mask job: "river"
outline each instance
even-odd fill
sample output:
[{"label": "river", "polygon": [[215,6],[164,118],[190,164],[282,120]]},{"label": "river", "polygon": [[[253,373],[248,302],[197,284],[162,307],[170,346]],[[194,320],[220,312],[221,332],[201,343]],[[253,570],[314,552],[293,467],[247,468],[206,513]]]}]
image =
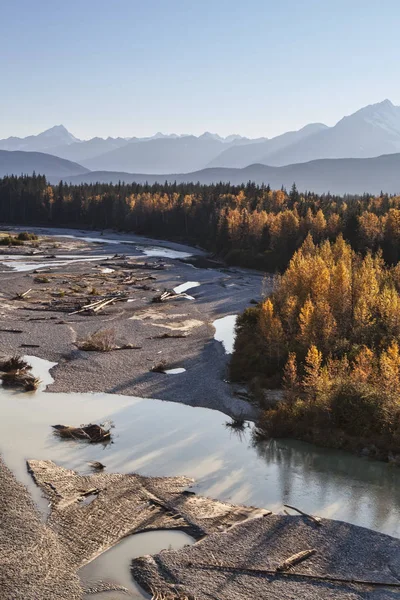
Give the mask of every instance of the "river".
[{"label": "river", "polygon": [[[146,475],[187,475],[195,480],[193,490],[218,499],[264,507],[276,512],[282,511],[284,504],[294,505],[307,512],[364,526],[400,538],[400,470],[387,464],[362,458],[341,451],[318,448],[312,445],[292,440],[275,440],[259,443],[254,442],[253,424],[247,423],[243,431],[236,432],[226,424],[230,419],[220,412],[204,408],[195,408],[174,402],[103,393],[74,394],[45,392],[45,387],[52,382],[50,370],[55,364],[35,357],[28,357],[34,372],[43,382],[39,390],[33,393],[22,393],[0,388],[0,449],[6,463],[29,489],[45,516],[49,509],[26,469],[26,459],[50,459],[62,466],[84,473],[90,473],[89,461],[101,461],[109,471],[122,473],[137,472]],[[113,442],[105,445],[88,444],[63,440],[54,436],[51,426],[59,423],[76,425],[82,423],[112,421]],[[215,344],[223,343],[227,353],[232,351],[235,314],[215,322]],[[89,571],[89,579],[103,570],[102,563],[94,561],[95,567]],[[197,287],[200,282],[187,282],[179,291]],[[130,556],[131,548],[127,542],[125,556]],[[162,248],[161,256],[168,255],[168,249]],[[178,545],[188,540],[176,539]],[[153,253],[156,246],[153,240],[151,247]],[[173,376],[179,379],[181,370]],[[115,552],[124,552],[117,546]]]}]

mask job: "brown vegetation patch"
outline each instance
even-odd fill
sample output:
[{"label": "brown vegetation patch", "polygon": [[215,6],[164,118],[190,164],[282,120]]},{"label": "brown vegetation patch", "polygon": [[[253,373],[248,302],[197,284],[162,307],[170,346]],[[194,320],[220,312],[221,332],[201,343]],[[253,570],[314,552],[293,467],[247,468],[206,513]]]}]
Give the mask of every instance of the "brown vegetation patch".
[{"label": "brown vegetation patch", "polygon": [[5,372],[20,370],[28,370],[32,368],[20,355],[15,355],[9,358],[4,358],[0,359],[0,371]]},{"label": "brown vegetation patch", "polygon": [[74,439],[87,441],[93,443],[108,441],[111,439],[111,427],[106,428],[104,425],[90,424],[86,425],[83,425],[79,427],[75,427],[62,425],[54,425],[55,434],[64,439]]},{"label": "brown vegetation patch", "polygon": [[90,334],[84,339],[77,342],[77,345],[80,350],[88,351],[109,352],[115,348],[115,331],[112,329],[106,329],[104,330],[99,330],[95,332]]}]

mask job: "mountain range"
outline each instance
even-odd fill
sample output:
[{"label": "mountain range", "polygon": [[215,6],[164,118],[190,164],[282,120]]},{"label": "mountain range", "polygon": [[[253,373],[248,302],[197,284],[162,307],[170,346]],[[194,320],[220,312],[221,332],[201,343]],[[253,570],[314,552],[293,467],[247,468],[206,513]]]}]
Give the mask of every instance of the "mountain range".
[{"label": "mountain range", "polygon": [[236,186],[250,181],[260,185],[269,184],[272,189],[280,189],[282,186],[289,190],[294,182],[300,191],[312,191],[320,194],[329,192],[342,195],[367,193],[378,194],[382,191],[392,194],[400,194],[400,153],[371,158],[359,159],[324,159],[278,167],[255,164],[240,169],[215,167],[184,174],[151,174],[104,171],[95,171],[65,178],[68,183],[88,183],[93,182],[118,184],[117,182],[150,184],[167,182],[172,183],[198,182],[202,184],[213,184],[221,182],[228,182]]},{"label": "mountain range", "polygon": [[199,136],[158,133],[148,138],[94,138],[84,141],[77,138],[60,124],[37,135],[23,138],[11,137],[0,141],[0,175],[37,172],[45,174],[53,181],[61,178],[73,181],[163,181],[167,180],[213,182],[218,181],[245,182],[253,178],[258,183],[269,183],[272,187],[289,186],[295,181],[300,190],[328,191],[342,193],[378,192],[382,189],[392,193],[399,193],[400,121],[400,108],[386,100],[377,104],[369,105],[342,119],[332,128],[320,123],[312,123],[297,131],[290,131],[270,139],[264,138],[251,139],[238,135],[222,136],[207,132]]},{"label": "mountain range", "polygon": [[153,137],[141,138],[104,138],[97,137],[84,141],[77,138],[63,126],[59,125],[37,135],[24,138],[11,137],[0,141],[0,150],[43,152],[78,163],[91,170],[102,170],[165,174],[197,171],[208,167],[241,168],[257,163],[272,166],[281,166],[325,158],[366,158],[400,152],[400,107],[394,106],[388,99],[380,103],[367,106],[349,116],[345,117],[332,127],[319,123],[310,124],[297,131],[288,132],[270,139],[265,138],[251,139],[236,135],[224,137],[207,132],[199,136],[156,133]]}]

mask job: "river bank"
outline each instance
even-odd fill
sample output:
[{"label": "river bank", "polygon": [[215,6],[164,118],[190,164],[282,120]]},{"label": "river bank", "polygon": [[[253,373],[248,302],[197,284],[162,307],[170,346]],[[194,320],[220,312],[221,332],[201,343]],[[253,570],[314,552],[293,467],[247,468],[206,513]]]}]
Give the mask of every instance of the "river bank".
[{"label": "river bank", "polygon": [[[262,286],[262,274],[237,270],[198,269],[183,261],[192,258],[188,247],[181,247],[176,244],[156,246],[148,240],[114,235],[106,241],[100,237],[86,237],[80,232],[75,232],[77,237],[64,237],[73,233],[64,231],[61,238],[55,238],[45,246],[44,254],[23,255],[19,247],[12,256],[3,255],[4,272],[0,273],[1,295],[1,344],[4,352],[13,352],[24,344],[35,344],[35,355],[59,363],[54,371],[55,382],[52,387],[53,392],[74,392],[97,391],[158,398],[217,409],[234,416],[243,414],[246,418],[255,419],[256,410],[241,399],[232,395],[231,388],[226,382],[227,357],[222,345],[213,341],[214,330],[212,323],[217,318],[240,311],[254,298],[259,298]],[[86,277],[86,298],[95,298],[107,287],[116,290],[125,289],[130,302],[120,302],[95,315],[81,314],[69,315],[67,309],[63,310],[63,302],[78,295]],[[82,353],[75,342],[101,329],[112,330],[115,340],[134,344],[139,349],[104,353]],[[151,300],[159,290],[178,288],[188,281],[196,285],[191,299],[155,305]],[[181,367],[187,370],[176,379],[157,376],[149,370],[162,360],[171,368]],[[120,269],[121,259],[112,259],[115,253],[127,257],[135,268]],[[136,284],[121,285],[120,281],[131,275],[138,280]],[[15,301],[17,295],[29,290],[29,296]],[[202,256],[202,251],[192,249],[193,257]],[[18,334],[9,330],[20,329]]]}]

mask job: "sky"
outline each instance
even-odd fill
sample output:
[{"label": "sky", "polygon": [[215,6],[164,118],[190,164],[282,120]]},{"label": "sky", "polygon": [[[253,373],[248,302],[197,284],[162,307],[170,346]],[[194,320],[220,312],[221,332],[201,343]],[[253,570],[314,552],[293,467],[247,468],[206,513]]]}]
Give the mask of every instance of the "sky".
[{"label": "sky", "polygon": [[0,138],[35,134],[60,123],[79,138],[153,135],[156,131],[199,134],[209,131],[225,135],[237,133],[251,137],[272,136],[318,121],[331,125],[363,106],[387,99],[400,106],[400,38],[398,34],[400,0],[170,0],[0,0]]}]

